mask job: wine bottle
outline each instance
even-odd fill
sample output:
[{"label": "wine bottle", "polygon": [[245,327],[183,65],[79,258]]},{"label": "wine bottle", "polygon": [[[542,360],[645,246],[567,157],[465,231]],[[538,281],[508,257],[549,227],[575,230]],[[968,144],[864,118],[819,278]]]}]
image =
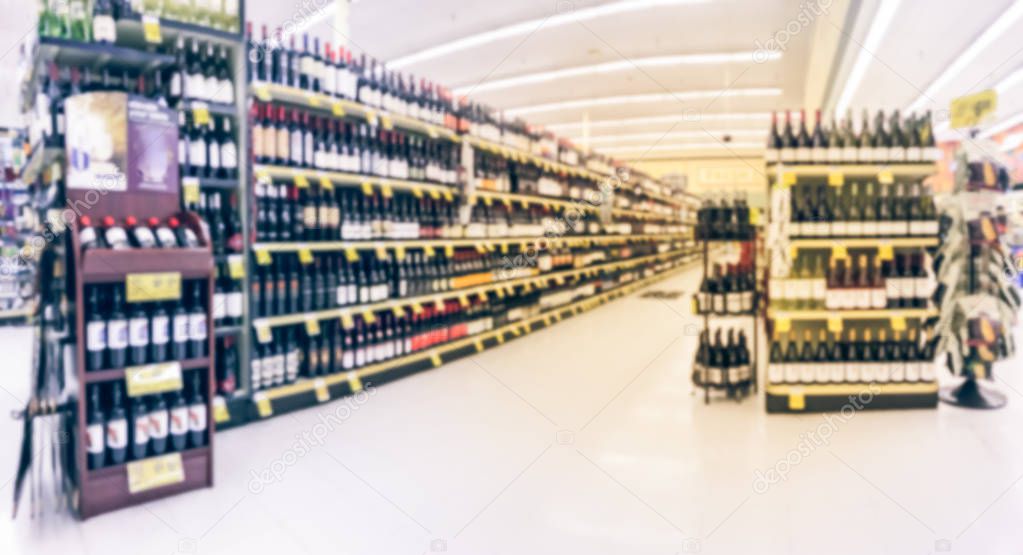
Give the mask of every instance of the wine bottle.
[{"label": "wine bottle", "polygon": [[127,446],[129,438],[127,419],[123,405],[121,383],[114,381],[111,397],[110,409],[106,419],[105,430],[106,450],[109,455],[109,463],[113,465],[123,464],[127,457]]},{"label": "wine bottle", "polygon": [[824,164],[828,162],[828,140],[822,127],[821,116],[821,110],[817,109],[815,113],[815,119],[811,143],[812,152],[811,153],[811,161],[816,164]]}]

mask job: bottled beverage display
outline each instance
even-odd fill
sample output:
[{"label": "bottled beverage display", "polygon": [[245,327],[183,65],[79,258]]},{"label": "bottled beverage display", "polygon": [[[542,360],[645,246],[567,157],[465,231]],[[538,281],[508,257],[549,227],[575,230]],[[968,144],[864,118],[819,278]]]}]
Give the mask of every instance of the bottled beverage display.
[{"label": "bottled beverage display", "polygon": [[85,340],[86,365],[87,371],[207,357],[207,315],[202,282],[184,282],[182,299],[176,301],[156,302],[127,302],[122,284],[102,285],[90,285],[86,287]]},{"label": "bottled beverage display", "polygon": [[812,123],[808,121],[805,110],[800,112],[798,129],[794,129],[793,112],[785,111],[784,122],[780,124],[777,112],[772,115],[772,122],[767,141],[767,161],[798,164],[883,163],[915,163],[936,161],[941,155],[935,144],[931,113],[902,115],[896,110],[887,115],[878,110],[872,122],[868,111],[864,110],[858,127],[851,109],[839,123],[837,114],[832,114],[828,126],[822,119],[821,111],[817,109]]},{"label": "bottled beverage display", "polygon": [[743,194],[740,194],[730,199],[722,197],[718,199],[709,198],[705,200],[698,213],[697,224],[695,232],[697,240],[752,240],[754,236],[754,227],[750,219],[750,209]]},{"label": "bottled beverage display", "polygon": [[722,315],[735,314],[752,314],[755,305],[756,285],[754,272],[752,267],[735,264],[713,264],[712,269],[712,274],[704,277],[696,296],[698,313]]},{"label": "bottled beverage display", "polygon": [[769,382],[773,384],[852,383],[898,383],[931,382],[935,379],[934,354],[935,340],[915,326],[897,331],[887,327],[877,327],[867,324],[837,331],[805,329],[801,332],[776,333],[770,344]]},{"label": "bottled beverage display", "polygon": [[748,386],[753,380],[753,365],[745,329],[719,328],[712,330],[703,330],[700,336],[694,366],[693,383],[723,386]]},{"label": "bottled beverage display", "polygon": [[86,409],[88,467],[92,470],[206,445],[208,424],[205,392],[200,372],[185,373],[185,390],[129,398],[121,381],[89,385]]},{"label": "bottled beverage display", "polygon": [[83,251],[98,249],[110,249],[114,250],[195,248],[200,246],[199,239],[193,230],[183,225],[177,217],[172,217],[162,220],[152,217],[143,221],[133,216],[129,216],[120,221],[110,216],[104,216],[97,226],[89,216],[82,216],[79,220],[79,242]]},{"label": "bottled beverage display", "polygon": [[791,221],[788,234],[794,238],[936,236],[938,229],[938,218],[934,200],[929,187],[918,182],[909,183],[899,182],[885,184],[869,181],[852,181],[836,186],[821,182],[815,183],[803,181],[793,186],[789,198]]},{"label": "bottled beverage display", "polygon": [[171,0],[165,2],[130,0],[40,0],[38,30],[40,35],[89,42],[116,42],[116,20],[139,20],[143,13],[160,17],[236,33],[240,30],[239,0],[230,0],[197,3]]}]

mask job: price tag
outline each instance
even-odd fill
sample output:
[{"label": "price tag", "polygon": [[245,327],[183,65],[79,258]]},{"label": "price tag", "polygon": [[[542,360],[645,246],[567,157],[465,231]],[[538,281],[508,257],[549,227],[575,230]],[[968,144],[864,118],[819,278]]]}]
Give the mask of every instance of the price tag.
[{"label": "price tag", "polygon": [[466,307],[470,306],[470,302],[466,294],[463,293],[458,296],[458,300],[460,304],[463,308],[468,308]]},{"label": "price tag", "polygon": [[242,255],[229,255],[227,260],[228,262],[229,275],[232,280],[240,280],[244,278],[245,272],[244,260]]},{"label": "price tag", "polygon": [[312,317],[310,317],[305,320],[305,327],[307,335],[310,337],[318,336],[320,334],[320,330],[319,319]]},{"label": "price tag", "polygon": [[831,254],[832,258],[837,259],[844,259],[848,258],[848,254],[846,246],[842,245],[834,245],[831,250]]},{"label": "price tag", "polygon": [[506,207],[507,209],[511,210],[513,206],[511,199],[505,198],[502,201]]},{"label": "price tag", "polygon": [[347,312],[341,314],[340,319],[342,326],[346,330],[351,330],[354,326],[354,320],[352,314]]},{"label": "price tag", "polygon": [[781,183],[783,187],[791,187],[797,183],[797,176],[795,173],[787,172],[782,175]]},{"label": "price tag", "polygon": [[496,288],[498,289],[494,289],[495,294],[497,295],[498,299],[503,299],[505,296],[505,291],[500,288]]},{"label": "price tag", "polygon": [[481,254],[487,253],[487,249],[484,243],[480,242],[478,242],[474,244],[476,251]]},{"label": "price tag", "polygon": [[509,244],[506,242],[502,242],[500,246],[501,253],[504,254],[508,254],[509,250]]},{"label": "price tag", "polygon": [[385,247],[381,245],[375,248],[375,253],[378,260],[383,261],[388,261],[388,256],[387,251]]},{"label": "price tag", "polygon": [[181,390],[183,386],[181,362],[175,361],[164,363],[125,368],[125,382],[128,397],[136,397]]},{"label": "price tag", "polygon": [[364,387],[359,375],[356,371],[349,371],[346,375],[348,384],[351,392],[356,393],[362,391]]},{"label": "price tag", "polygon": [[837,333],[841,332],[843,329],[843,322],[842,318],[838,317],[829,317],[827,321],[827,328],[830,332]]},{"label": "price tag", "polygon": [[839,187],[844,185],[844,174],[841,172],[830,172],[828,175],[828,186]]},{"label": "price tag", "polygon": [[474,342],[475,347],[477,352],[482,352],[484,349],[484,345],[483,340],[477,338]]},{"label": "price tag", "polygon": [[793,390],[788,397],[788,409],[791,410],[799,410],[797,411],[805,410],[805,393],[801,389],[797,391]]},{"label": "price tag", "polygon": [[185,205],[191,205],[198,204],[200,200],[200,184],[198,179],[194,177],[186,177],[182,179],[182,200]]},{"label": "price tag", "polygon": [[545,326],[550,326],[551,324],[551,315],[546,315],[543,319]]},{"label": "price tag", "polygon": [[272,260],[270,252],[266,250],[262,249],[254,249],[254,253],[256,257],[256,261],[258,265],[262,266],[266,266],[270,265]]},{"label": "price tag", "polygon": [[523,209],[528,209],[529,207],[529,203],[528,199],[520,199],[520,203]]},{"label": "price tag", "polygon": [[334,187],[333,183],[330,179],[325,176],[321,176],[319,179],[319,185],[322,190],[327,191],[333,191]]},{"label": "price tag", "polygon": [[422,199],[423,197],[423,192],[420,186],[413,186],[411,190],[414,197],[418,199]]},{"label": "price tag", "polygon": [[376,317],[374,311],[369,309],[365,309],[362,313],[362,317],[364,321],[367,325],[373,325],[376,321]]},{"label": "price tag", "polygon": [[561,314],[558,312],[556,312],[551,315],[553,320],[556,322],[560,322],[561,318]]},{"label": "price tag", "polygon": [[524,332],[528,334],[532,332],[532,322],[526,322],[523,327]]},{"label": "price tag", "polygon": [[381,193],[384,198],[393,198],[393,192],[392,187],[388,184],[381,184]]},{"label": "price tag", "polygon": [[320,96],[315,94],[309,94],[307,97],[307,101],[310,106],[316,108],[320,107],[322,102]]},{"label": "price tag", "polygon": [[879,260],[884,261],[889,261],[894,259],[893,248],[891,244],[887,243],[882,243],[878,249],[878,256]]},{"label": "price tag", "polygon": [[254,174],[258,182],[262,184],[270,184],[272,181],[271,177],[268,171],[264,169],[256,169]]},{"label": "price tag", "polygon": [[483,199],[485,206],[489,207],[493,205],[493,198],[489,196],[484,196]]},{"label": "price tag", "polygon": [[359,255],[357,250],[353,247],[346,247],[345,252],[346,260],[350,263],[354,263],[359,261]]},{"label": "price tag", "polygon": [[452,191],[446,188],[443,192],[443,196],[446,201],[448,202],[452,202],[454,198],[453,195]]},{"label": "price tag", "polygon": [[749,220],[750,224],[756,226],[760,224],[761,218],[761,213],[759,208],[749,208]]},{"label": "price tag", "polygon": [[445,245],[444,249],[446,257],[450,258],[454,256],[454,246],[452,245]]},{"label": "price tag", "polygon": [[305,189],[309,188],[309,182],[307,177],[303,174],[298,174],[294,176],[294,184],[297,188],[301,189]]},{"label": "price tag", "polygon": [[306,265],[313,263],[314,258],[312,251],[308,248],[300,248],[298,251],[298,257],[301,264]]},{"label": "price tag", "polygon": [[435,309],[440,312],[444,312],[445,310],[445,304],[443,300],[439,299],[435,301]]},{"label": "price tag", "polygon": [[378,119],[377,115],[375,111],[371,109],[365,109],[365,115],[366,121],[372,126],[376,126],[378,123]]},{"label": "price tag", "polygon": [[423,311],[423,306],[418,302],[412,302],[411,305],[412,310],[415,315],[420,315]]},{"label": "price tag", "polygon": [[126,299],[128,303],[173,300],[181,299],[181,274],[177,272],[162,272],[160,273],[149,273],[127,274],[126,279]]},{"label": "price tag", "polygon": [[127,470],[128,490],[130,494],[136,494],[163,487],[184,482],[185,476],[181,453],[173,453],[131,462],[127,464]]},{"label": "price tag", "polygon": [[878,173],[878,180],[880,184],[885,184],[885,185],[894,183],[894,176],[892,170],[885,170]]},{"label": "price tag", "polygon": [[558,286],[564,285],[565,281],[565,279],[563,275],[557,275],[553,277],[555,282]]},{"label": "price tag", "polygon": [[361,185],[361,189],[364,195],[369,196],[373,196],[374,194],[372,182],[368,181],[364,181]]},{"label": "price tag", "polygon": [[381,126],[386,130],[390,130],[393,129],[393,123],[390,116],[384,115],[380,117]]},{"label": "price tag", "polygon": [[511,329],[511,330],[513,334],[517,337],[521,337],[522,333],[521,329],[517,326],[516,326]]},{"label": "price tag", "polygon": [[322,403],[326,402],[330,400],[330,395],[328,387],[324,379],[318,377],[314,382],[314,389],[317,402]]},{"label": "price tag", "polygon": [[529,282],[527,282],[523,284],[522,292],[523,294],[527,294],[531,292],[532,290],[532,284]]},{"label": "price tag", "polygon": [[495,334],[495,338],[499,344],[503,344],[505,341],[504,332],[499,331]]},{"label": "price tag", "polygon": [[428,136],[433,139],[437,139],[438,138],[438,134],[436,129],[432,126],[429,126],[426,128]]},{"label": "price tag", "polygon": [[191,110],[194,124],[198,126],[204,126],[210,124],[210,115],[208,106],[205,102],[197,101],[193,101],[191,104]]},{"label": "price tag", "polygon": [[216,424],[222,424],[230,421],[230,414],[225,399],[219,395],[213,398],[213,419]]},{"label": "price tag", "polygon": [[436,189],[429,189],[429,196],[434,200],[439,200],[441,195],[440,196],[440,192]]},{"label": "price tag", "polygon": [[486,303],[488,299],[486,292],[480,292],[476,295],[481,303]]},{"label": "price tag", "polygon": [[405,316],[405,312],[403,308],[399,306],[396,306],[392,308],[392,310],[393,315],[397,318],[402,318]]},{"label": "price tag", "polygon": [[269,343],[272,339],[272,334],[270,326],[263,322],[255,322],[254,327],[258,342],[262,344]]},{"label": "price tag", "polygon": [[995,90],[990,89],[979,93],[957,98],[952,101],[950,106],[951,118],[951,128],[956,129],[975,127],[985,120],[996,112],[998,102],[998,95]]},{"label": "price tag", "polygon": [[271,402],[264,392],[258,392],[253,395],[253,400],[255,403],[257,408],[257,412],[260,418],[266,418],[272,416],[273,412]]},{"label": "price tag", "polygon": [[904,331],[906,328],[906,320],[904,316],[892,316],[890,319],[890,325],[894,331]]},{"label": "price tag", "polygon": [[145,14],[142,16],[143,32],[145,42],[152,44],[162,44],[162,38],[160,22],[159,18],[155,15],[151,14]]},{"label": "price tag", "polygon": [[400,262],[404,260],[406,255],[406,248],[402,245],[398,245],[394,247],[395,256],[396,260]]},{"label": "price tag", "polygon": [[335,117],[340,118],[344,117],[346,114],[343,104],[340,102],[335,101],[332,105],[332,113]]},{"label": "price tag", "polygon": [[266,84],[258,84],[254,86],[254,96],[262,102],[270,102],[272,99],[272,97],[268,87]]},{"label": "price tag", "polygon": [[432,363],[434,367],[438,367],[442,364],[442,360],[440,355],[437,353],[431,353],[430,357],[431,363]]},{"label": "price tag", "polygon": [[782,333],[790,331],[791,327],[791,320],[788,318],[775,318],[775,328],[777,332]]},{"label": "price tag", "polygon": [[428,258],[432,258],[435,254],[435,248],[429,245],[425,245],[427,246],[424,246],[424,255]]}]

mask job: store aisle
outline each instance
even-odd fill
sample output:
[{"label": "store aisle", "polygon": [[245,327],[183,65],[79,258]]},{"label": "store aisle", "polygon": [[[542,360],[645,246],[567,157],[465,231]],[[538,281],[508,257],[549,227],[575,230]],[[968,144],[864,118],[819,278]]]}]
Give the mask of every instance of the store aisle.
[{"label": "store aisle", "polygon": [[[534,554],[821,553],[1009,552],[1023,543],[1023,531],[1015,524],[1023,508],[1023,436],[1017,432],[1023,409],[1023,377],[1008,375],[1001,387],[1012,396],[1008,408],[986,414],[945,407],[929,411],[767,416],[760,399],[704,405],[692,392],[689,376],[699,322],[689,314],[688,294],[697,286],[698,272],[691,269],[652,288],[688,293],[675,301],[645,299],[636,294],[494,350],[318,408],[276,418],[216,436],[216,487],[95,518],[77,527],[51,516],[42,523],[0,520],[0,552],[59,554],[218,553]],[[0,430],[10,446],[21,432],[5,417]],[[5,353],[25,338],[4,329]],[[0,463],[4,475],[12,473],[15,453],[8,452]],[[0,410],[13,408],[17,386],[11,385]],[[5,381],[25,367],[20,360],[5,369]],[[0,489],[5,509],[11,495],[9,483]]]}]

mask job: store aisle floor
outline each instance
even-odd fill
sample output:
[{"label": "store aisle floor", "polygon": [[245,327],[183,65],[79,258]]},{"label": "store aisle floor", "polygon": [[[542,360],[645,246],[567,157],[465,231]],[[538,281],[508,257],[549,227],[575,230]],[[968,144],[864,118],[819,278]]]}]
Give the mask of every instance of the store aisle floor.
[{"label": "store aisle floor", "polygon": [[[699,322],[689,314],[689,295],[697,285],[698,272],[692,269],[652,287],[656,290],[683,290],[688,294],[675,301],[628,297],[506,345],[370,391],[366,394],[223,433],[216,438],[216,487],[69,525],[68,519],[0,521],[0,552],[67,555],[279,553],[424,554],[490,554],[865,553],[1009,553],[1023,545],[1018,519],[1023,512],[1023,380],[1009,363],[1001,365],[1011,404],[1001,411],[977,412],[942,406],[937,410],[864,412],[844,416],[765,414],[761,398],[705,404],[692,391],[689,376]],[[24,337],[4,331],[4,353],[24,347]],[[5,386],[0,411],[16,407],[17,386]],[[21,432],[5,417],[0,429],[10,446]],[[12,476],[16,453],[8,452],[0,462],[0,471]],[[23,373],[21,359],[4,373]],[[6,483],[0,493],[7,504],[12,486]]]}]

